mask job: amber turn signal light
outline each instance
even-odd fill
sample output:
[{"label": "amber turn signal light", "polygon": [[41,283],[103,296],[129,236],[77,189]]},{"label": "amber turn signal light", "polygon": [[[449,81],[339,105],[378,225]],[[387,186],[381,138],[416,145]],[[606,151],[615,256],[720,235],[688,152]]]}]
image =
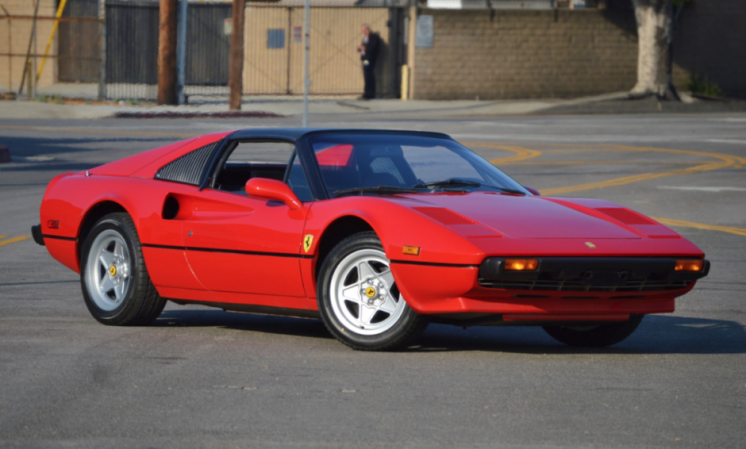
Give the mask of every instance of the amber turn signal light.
[{"label": "amber turn signal light", "polygon": [[691,259],[682,259],[680,260],[676,260],[675,271],[682,271],[697,272],[701,271],[704,265],[703,260]]},{"label": "amber turn signal light", "polygon": [[404,246],[403,249],[403,254],[410,255],[418,256],[420,251],[420,247],[410,246]]},{"label": "amber turn signal light", "polygon": [[539,261],[536,259],[506,259],[505,262],[504,269],[507,271],[535,271],[538,267]]}]

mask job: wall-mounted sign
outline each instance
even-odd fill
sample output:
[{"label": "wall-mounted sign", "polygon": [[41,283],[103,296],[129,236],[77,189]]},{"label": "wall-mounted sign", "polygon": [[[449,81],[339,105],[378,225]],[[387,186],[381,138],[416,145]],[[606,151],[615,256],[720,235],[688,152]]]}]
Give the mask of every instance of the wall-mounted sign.
[{"label": "wall-mounted sign", "polygon": [[304,29],[300,26],[294,26],[293,29],[293,38],[294,42],[298,43],[302,42],[303,30]]},{"label": "wall-mounted sign", "polygon": [[226,35],[231,35],[233,29],[232,18],[225,18],[223,24],[223,34]]},{"label": "wall-mounted sign", "polygon": [[463,9],[462,0],[427,0],[427,7],[433,9]]},{"label": "wall-mounted sign", "polygon": [[429,15],[421,15],[417,17],[416,26],[416,32],[415,47],[424,47],[428,48],[433,46],[433,16]]},{"label": "wall-mounted sign", "polygon": [[268,29],[267,40],[267,49],[280,49],[285,47],[285,29]]}]

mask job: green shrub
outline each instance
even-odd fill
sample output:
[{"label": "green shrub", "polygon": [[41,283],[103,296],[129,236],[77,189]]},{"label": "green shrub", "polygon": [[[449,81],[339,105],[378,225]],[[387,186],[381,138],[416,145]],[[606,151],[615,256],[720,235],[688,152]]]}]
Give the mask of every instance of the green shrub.
[{"label": "green shrub", "polygon": [[689,82],[688,87],[691,92],[695,94],[699,94],[704,95],[717,97],[722,96],[722,92],[718,85],[715,83],[710,82],[706,76],[694,74]]}]

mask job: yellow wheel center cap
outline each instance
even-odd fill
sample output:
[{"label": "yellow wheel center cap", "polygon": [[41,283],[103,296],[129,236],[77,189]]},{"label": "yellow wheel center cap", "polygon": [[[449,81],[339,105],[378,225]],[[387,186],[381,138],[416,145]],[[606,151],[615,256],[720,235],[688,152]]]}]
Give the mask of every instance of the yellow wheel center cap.
[{"label": "yellow wheel center cap", "polygon": [[117,270],[115,266],[113,265],[109,268],[109,272],[111,276],[115,276],[117,272]]},{"label": "yellow wheel center cap", "polygon": [[375,288],[371,286],[372,287],[368,287],[365,291],[366,296],[370,298],[373,298],[376,294],[376,290]]}]

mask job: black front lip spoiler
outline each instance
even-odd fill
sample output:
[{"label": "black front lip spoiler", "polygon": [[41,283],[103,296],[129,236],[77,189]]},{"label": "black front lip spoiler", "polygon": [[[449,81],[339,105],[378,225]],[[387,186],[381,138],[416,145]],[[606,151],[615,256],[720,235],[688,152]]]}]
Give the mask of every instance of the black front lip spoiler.
[{"label": "black front lip spoiler", "polygon": [[31,227],[31,231],[34,241],[38,244],[42,246],[45,246],[45,244],[42,233],[41,226],[40,224]]}]

